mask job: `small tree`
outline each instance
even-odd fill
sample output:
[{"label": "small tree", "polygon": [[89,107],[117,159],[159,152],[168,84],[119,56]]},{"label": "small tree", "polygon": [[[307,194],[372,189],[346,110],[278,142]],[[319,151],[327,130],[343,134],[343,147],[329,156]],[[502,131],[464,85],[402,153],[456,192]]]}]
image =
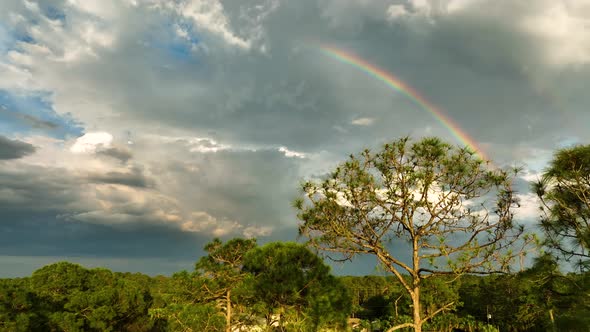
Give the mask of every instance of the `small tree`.
[{"label": "small tree", "polygon": [[[349,259],[358,254],[374,254],[383,266],[397,278],[412,300],[413,322],[395,326],[389,330],[411,327],[421,332],[423,323],[441,312],[452,308],[455,303],[447,303],[425,315],[421,309],[420,292],[423,280],[438,275],[456,275],[466,273],[485,273],[508,270],[513,255],[509,249],[523,235],[523,228],[514,225],[512,209],[517,204],[511,185],[511,173],[491,168],[467,149],[457,148],[431,137],[412,144],[407,137],[384,146],[382,151],[376,153],[366,150],[358,157],[352,156],[321,182],[311,181],[302,184],[303,196],[295,202],[301,224],[300,233],[308,238],[309,245],[329,253],[338,253],[333,259]],[[392,251],[391,243],[403,239],[409,247],[408,255]]]},{"label": "small tree", "polygon": [[549,166],[545,171],[540,181],[533,184],[533,189],[541,201],[541,208],[542,214],[540,222],[546,236],[545,242],[547,246],[557,251],[568,260],[579,259],[580,267],[588,267],[590,254],[590,144],[561,150],[556,153]]},{"label": "small tree", "polygon": [[325,265],[321,258],[302,245],[289,242],[273,242],[249,251],[244,261],[244,270],[254,274],[253,286],[256,298],[260,303],[266,317],[267,328],[277,324],[280,331],[301,330],[317,331],[318,327],[334,324],[344,325],[347,316],[351,310],[350,297],[341,282],[330,274],[330,267]]},{"label": "small tree", "polygon": [[206,281],[203,286],[206,294],[211,300],[222,299],[224,303],[226,319],[226,331],[231,331],[232,325],[232,291],[239,287],[244,280],[250,275],[246,272],[242,271],[244,257],[247,252],[256,247],[256,239],[247,239],[235,238],[223,244],[220,239],[215,239],[204,247],[209,254],[201,258],[196,264],[195,268],[197,273],[202,276],[206,277]]}]

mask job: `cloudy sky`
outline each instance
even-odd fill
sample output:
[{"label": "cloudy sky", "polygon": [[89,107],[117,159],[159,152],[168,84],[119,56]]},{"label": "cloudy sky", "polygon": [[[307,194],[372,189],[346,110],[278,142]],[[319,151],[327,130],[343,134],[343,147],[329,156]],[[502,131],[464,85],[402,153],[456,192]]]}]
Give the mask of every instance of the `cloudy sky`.
[{"label": "cloudy sky", "polygon": [[[327,172],[350,153],[407,135],[417,137],[433,135],[461,144],[441,122],[406,96],[352,66],[338,62],[322,53],[319,46],[328,44],[351,53],[397,76],[442,110],[498,165],[525,165],[522,183],[542,169],[556,148],[587,142],[590,137],[590,93],[590,0],[186,0],[2,0],[0,8],[0,277],[26,275],[44,264],[63,259],[125,271],[138,271],[154,274],[190,269],[211,237],[256,236],[260,242],[297,239],[297,221],[291,203],[302,179]],[[523,221],[534,217],[534,199],[523,190]]]}]

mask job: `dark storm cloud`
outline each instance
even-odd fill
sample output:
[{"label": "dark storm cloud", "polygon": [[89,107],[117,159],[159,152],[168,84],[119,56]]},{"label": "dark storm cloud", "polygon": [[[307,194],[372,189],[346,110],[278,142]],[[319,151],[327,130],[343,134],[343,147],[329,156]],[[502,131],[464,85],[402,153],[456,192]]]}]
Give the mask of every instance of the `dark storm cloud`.
[{"label": "dark storm cloud", "polygon": [[126,149],[127,148],[115,147],[109,147],[111,148],[101,149],[95,153],[98,155],[113,158],[120,161],[120,162],[125,163],[130,160],[133,156],[130,150]]},{"label": "dark storm cloud", "polygon": [[36,148],[32,145],[28,143],[17,140],[12,140],[4,136],[0,135],[0,160],[18,159],[31,154],[35,152]]},{"label": "dark storm cloud", "polygon": [[[0,168],[0,210],[3,216],[18,215],[23,220],[27,214],[35,215],[39,214],[52,215],[56,218],[70,221],[74,224],[81,222],[109,225],[113,227],[125,228],[130,226],[167,224],[173,228],[179,228],[177,224],[166,223],[162,218],[168,210],[174,210],[174,201],[165,195],[144,188],[149,184],[150,180],[146,179],[139,171],[133,170],[129,173],[115,173],[99,175],[93,180],[100,183],[96,185],[86,177],[80,177],[66,169],[60,168],[43,167],[17,164],[10,167]],[[113,186],[100,187],[101,184],[113,184]]]},{"label": "dark storm cloud", "polygon": [[[85,186],[85,182],[64,170],[20,165],[17,169],[0,168],[0,255],[78,256],[127,257],[162,257],[178,259],[195,258],[201,250],[202,245],[210,239],[207,235],[183,232],[174,224],[167,224],[157,219],[149,208],[135,206],[127,199],[113,195],[98,198],[109,199],[103,201],[113,205],[112,215],[100,209],[96,202],[83,199],[85,192],[93,189]],[[128,215],[127,222],[116,224],[117,216]],[[92,220],[92,213],[97,211],[105,212]]]},{"label": "dark storm cloud", "polygon": [[75,207],[76,203],[79,202],[81,182],[74,176],[65,170],[18,164],[11,167],[7,166],[0,168],[0,210],[3,216],[2,221],[9,221],[3,217],[16,213],[22,213],[22,215],[40,213],[46,212],[57,213],[57,211],[66,211]]},{"label": "dark storm cloud", "polygon": [[136,168],[132,168],[129,172],[123,172],[113,171],[101,174],[90,174],[87,178],[89,182],[97,183],[112,184],[116,184],[140,188],[148,188],[153,186],[153,181],[144,175],[140,169]]},{"label": "dark storm cloud", "polygon": [[116,227],[105,225],[75,222],[62,219],[54,213],[3,213],[3,220],[0,224],[0,255],[45,256],[134,257],[157,257],[173,259],[196,259],[202,251],[202,244],[208,242],[211,238],[195,233],[187,233],[170,227],[150,225],[128,225],[124,227]]}]

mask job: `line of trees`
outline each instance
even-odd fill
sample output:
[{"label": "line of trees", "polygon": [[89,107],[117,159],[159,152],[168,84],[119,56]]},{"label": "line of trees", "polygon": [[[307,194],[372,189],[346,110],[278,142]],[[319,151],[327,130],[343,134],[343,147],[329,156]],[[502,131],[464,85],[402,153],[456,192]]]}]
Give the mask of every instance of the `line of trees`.
[{"label": "line of trees", "polygon": [[351,311],[350,296],[340,280],[330,274],[330,269],[323,260],[303,245],[289,242],[276,242],[257,247],[256,240],[236,238],[224,243],[217,239],[206,245],[207,255],[199,259],[193,272],[183,271],[168,277],[151,277],[140,274],[114,273],[105,269],[87,269],[72,263],[62,262],[46,266],[34,272],[31,277],[0,280],[0,331],[237,331],[316,331],[327,327],[343,331]]},{"label": "line of trees", "polygon": [[[386,331],[395,326],[413,321],[412,300],[400,282],[394,276],[332,276],[320,258],[302,246],[294,243],[272,243],[265,246],[251,248],[241,268],[224,273],[227,267],[216,258],[215,267],[203,269],[202,262],[213,257],[208,255],[197,263],[198,268],[192,272],[179,272],[170,277],[125,273],[114,273],[105,269],[87,269],[75,264],[62,262],[46,266],[36,271],[30,277],[0,280],[0,331],[299,331]],[[445,332],[460,331],[587,331],[590,324],[590,272],[561,273],[553,256],[546,254],[536,258],[532,268],[516,273],[482,276],[466,274],[460,277],[442,276],[426,279],[421,286],[421,310],[426,315],[450,302],[457,303],[452,308],[437,315],[424,324],[424,330]],[[233,239],[225,243],[215,240],[212,244],[232,253],[239,244],[253,240]],[[401,331],[411,331],[412,327],[404,327]],[[237,279],[233,276],[243,274]]]},{"label": "line of trees", "polygon": [[[541,242],[513,219],[519,203],[513,185],[518,169],[503,170],[479,159],[472,151],[447,144],[436,138],[428,138],[415,142],[404,138],[386,145],[378,153],[367,150],[350,158],[325,177],[303,182],[301,196],[295,203],[298,212],[300,235],[306,239],[306,245],[276,242],[259,247],[253,239],[214,240],[205,247],[207,254],[197,262],[193,272],[182,271],[169,277],[151,278],[143,275],[114,273],[104,269],[89,270],[66,262],[43,267],[29,278],[0,280],[0,330],[13,331],[302,331],[362,329],[369,331],[587,331],[590,324],[589,260],[590,234],[590,145],[558,150],[546,171],[532,187],[540,201],[539,227],[544,236]],[[334,277],[317,252],[335,261],[346,261],[358,255],[374,255],[388,277]],[[518,273],[511,272],[516,260],[532,249],[539,251],[534,266]],[[575,273],[561,274],[558,259],[574,262],[579,269]],[[355,327],[345,324],[352,315]]]}]

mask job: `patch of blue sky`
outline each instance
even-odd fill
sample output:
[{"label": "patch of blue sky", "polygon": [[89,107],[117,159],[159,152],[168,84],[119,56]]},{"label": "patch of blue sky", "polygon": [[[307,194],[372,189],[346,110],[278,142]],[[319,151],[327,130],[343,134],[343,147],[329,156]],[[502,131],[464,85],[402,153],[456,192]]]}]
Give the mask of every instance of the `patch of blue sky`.
[{"label": "patch of blue sky", "polygon": [[18,42],[33,43],[34,39],[29,35],[22,31],[17,31],[4,24],[0,21],[0,56],[4,55],[10,51],[18,48],[17,46]]},{"label": "patch of blue sky", "polygon": [[[155,49],[163,52],[166,56],[171,57],[173,61],[189,62],[195,60],[193,51],[193,47],[200,42],[197,36],[192,34],[190,25],[180,22],[168,22],[162,25],[162,29],[150,36],[149,41],[150,46]],[[186,32],[186,36],[180,36],[177,32],[179,29],[184,32]]]},{"label": "patch of blue sky", "polygon": [[20,34],[15,36],[17,40],[22,42],[29,43],[33,43],[34,41],[34,40],[30,35],[24,34]]},{"label": "patch of blue sky", "polygon": [[533,155],[528,158],[523,160],[528,170],[534,173],[539,173],[544,171],[552,157],[554,151],[547,149],[543,149],[541,150],[537,150]]},{"label": "patch of blue sky", "polygon": [[569,148],[574,146],[578,144],[580,144],[580,142],[579,138],[571,136],[569,136],[560,140],[557,144],[560,149],[563,148]]},{"label": "patch of blue sky", "polygon": [[186,36],[184,37],[183,38],[192,44],[198,44],[200,41],[198,37],[192,32],[193,30],[193,24],[185,21],[178,21],[172,26],[176,29],[174,30],[179,29],[185,32],[186,32]]},{"label": "patch of blue sky", "polygon": [[192,59],[192,46],[182,42],[175,42],[168,45],[162,48],[166,51],[166,53],[177,60],[184,61],[188,61]]},{"label": "patch of blue sky", "polygon": [[51,102],[51,93],[47,92],[38,92],[31,94],[15,94],[5,90],[0,90],[0,134],[11,136],[18,134],[41,134],[60,139],[81,136],[84,132],[84,127],[69,114],[59,114],[55,111]]},{"label": "patch of blue sky", "polygon": [[53,21],[58,20],[62,22],[65,22],[66,18],[66,16],[65,12],[58,8],[50,5],[46,5],[41,7],[44,16]]}]

